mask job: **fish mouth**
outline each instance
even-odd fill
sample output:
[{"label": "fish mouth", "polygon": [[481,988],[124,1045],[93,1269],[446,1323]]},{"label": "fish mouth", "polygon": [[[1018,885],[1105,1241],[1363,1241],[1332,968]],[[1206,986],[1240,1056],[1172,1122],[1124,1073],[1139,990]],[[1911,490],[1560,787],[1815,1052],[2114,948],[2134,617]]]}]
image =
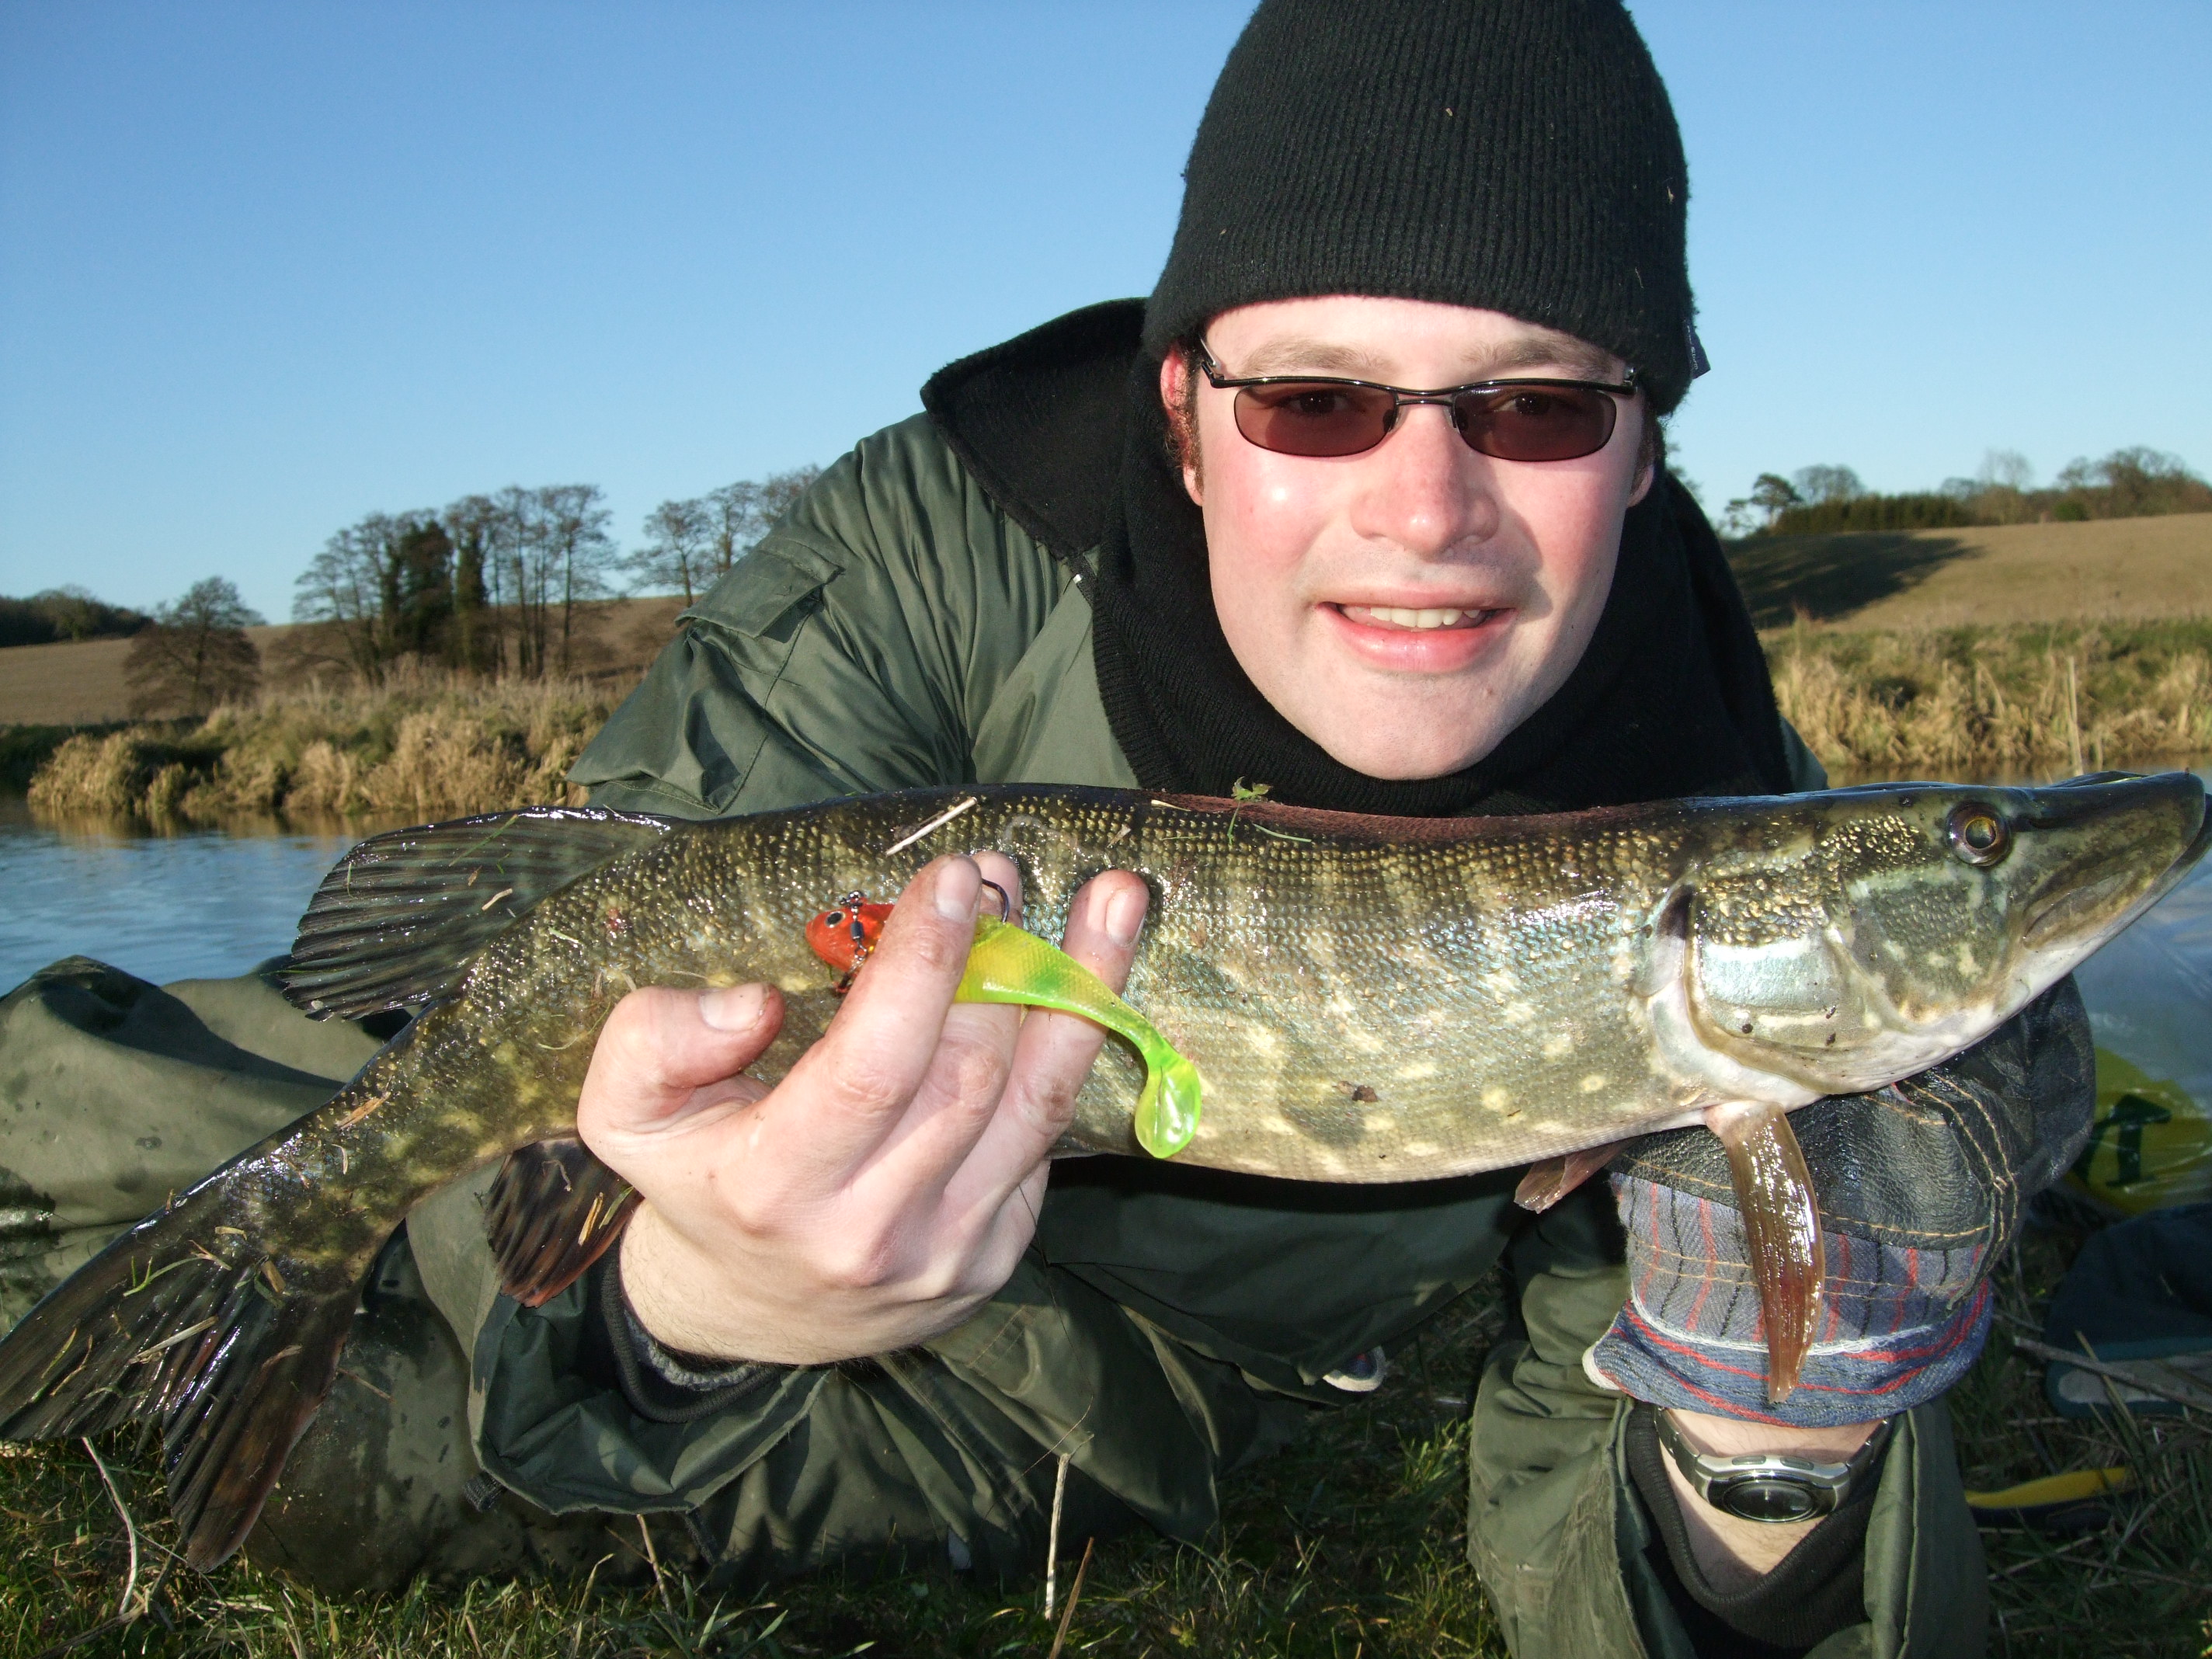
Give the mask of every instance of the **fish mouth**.
[{"label": "fish mouth", "polygon": [[[2190,772],[2172,772],[2151,776],[2103,772],[2029,792],[2028,803],[2016,820],[2021,829],[2049,834],[2076,834],[2084,844],[2070,856],[2057,859],[2024,908],[2022,943],[2032,951],[2117,932],[2171,890],[2212,847],[2212,812],[2207,812],[2204,786]],[[2146,876],[2140,858],[2163,841],[2174,848],[2163,866]],[[2081,878],[2100,863],[2111,867]]]}]

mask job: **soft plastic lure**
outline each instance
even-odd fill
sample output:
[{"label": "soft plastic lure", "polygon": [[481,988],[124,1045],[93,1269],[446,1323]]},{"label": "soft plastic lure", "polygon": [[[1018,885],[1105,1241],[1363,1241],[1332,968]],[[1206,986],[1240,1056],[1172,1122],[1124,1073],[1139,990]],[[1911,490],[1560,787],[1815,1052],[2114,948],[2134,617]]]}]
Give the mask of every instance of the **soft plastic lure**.
[{"label": "soft plastic lure", "polygon": [[[1151,1155],[1165,1159],[1182,1151],[1195,1134],[1203,1097],[1199,1071],[1153,1025],[1088,969],[1049,942],[1008,921],[987,916],[977,919],[975,939],[955,1000],[1033,1006],[1076,1014],[1119,1035],[1136,1048],[1146,1068],[1146,1079],[1135,1109],[1133,1131],[1139,1145]],[[866,902],[856,896],[809,921],[805,933],[811,948],[849,980],[875,946],[892,907]]]}]

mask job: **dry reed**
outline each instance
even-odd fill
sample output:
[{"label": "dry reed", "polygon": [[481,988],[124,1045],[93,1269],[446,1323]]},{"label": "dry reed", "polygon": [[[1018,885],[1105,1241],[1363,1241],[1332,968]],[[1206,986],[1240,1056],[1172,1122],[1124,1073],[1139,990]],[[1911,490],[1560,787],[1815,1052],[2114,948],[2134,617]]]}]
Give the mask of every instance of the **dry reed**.
[{"label": "dry reed", "polygon": [[2073,628],[2050,626],[1874,631],[1821,629],[1802,623],[1767,635],[1767,652],[1782,711],[1837,775],[2004,776],[2186,760],[2212,748],[2212,625],[2194,622]]},{"label": "dry reed", "polygon": [[279,692],[219,709],[192,726],[146,725],[66,740],[33,777],[30,805],[43,812],[211,823],[254,816],[320,817],[362,815],[423,819],[539,803],[580,804],[582,793],[566,783],[564,774],[619,700],[615,693],[587,683],[556,681],[477,682],[437,672],[395,674],[379,688]]}]

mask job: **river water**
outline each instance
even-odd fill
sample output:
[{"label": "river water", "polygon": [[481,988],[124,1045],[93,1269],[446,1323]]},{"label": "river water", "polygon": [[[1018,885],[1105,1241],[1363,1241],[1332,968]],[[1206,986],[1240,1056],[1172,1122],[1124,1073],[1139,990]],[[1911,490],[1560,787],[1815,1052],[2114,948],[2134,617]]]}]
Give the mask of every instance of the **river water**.
[{"label": "river water", "polygon": [[66,827],[34,820],[18,798],[0,799],[0,989],[11,988],[42,966],[69,954],[88,954],[153,982],[236,974],[289,949],[295,924],[322,876],[357,836],[336,828],[315,833],[232,834],[213,830],[155,836],[123,827]]}]

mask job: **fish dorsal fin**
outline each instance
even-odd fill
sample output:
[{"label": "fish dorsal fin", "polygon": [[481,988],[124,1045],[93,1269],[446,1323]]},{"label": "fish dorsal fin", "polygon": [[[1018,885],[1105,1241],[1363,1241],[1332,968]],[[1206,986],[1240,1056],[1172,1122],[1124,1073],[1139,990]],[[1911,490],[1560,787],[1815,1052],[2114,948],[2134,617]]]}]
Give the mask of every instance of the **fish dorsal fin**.
[{"label": "fish dorsal fin", "polygon": [[567,1287],[615,1241],[639,1200],[635,1190],[575,1139],[528,1144],[510,1152],[486,1200],[486,1232],[501,1270],[503,1291],[525,1305],[537,1308]]},{"label": "fish dorsal fin", "polygon": [[443,999],[455,991],[471,958],[541,900],[599,866],[655,843],[674,826],[671,820],[605,810],[538,807],[465,818],[381,834],[357,844],[325,877],[302,919],[283,983],[292,1003],[317,1018],[354,1017]]}]

